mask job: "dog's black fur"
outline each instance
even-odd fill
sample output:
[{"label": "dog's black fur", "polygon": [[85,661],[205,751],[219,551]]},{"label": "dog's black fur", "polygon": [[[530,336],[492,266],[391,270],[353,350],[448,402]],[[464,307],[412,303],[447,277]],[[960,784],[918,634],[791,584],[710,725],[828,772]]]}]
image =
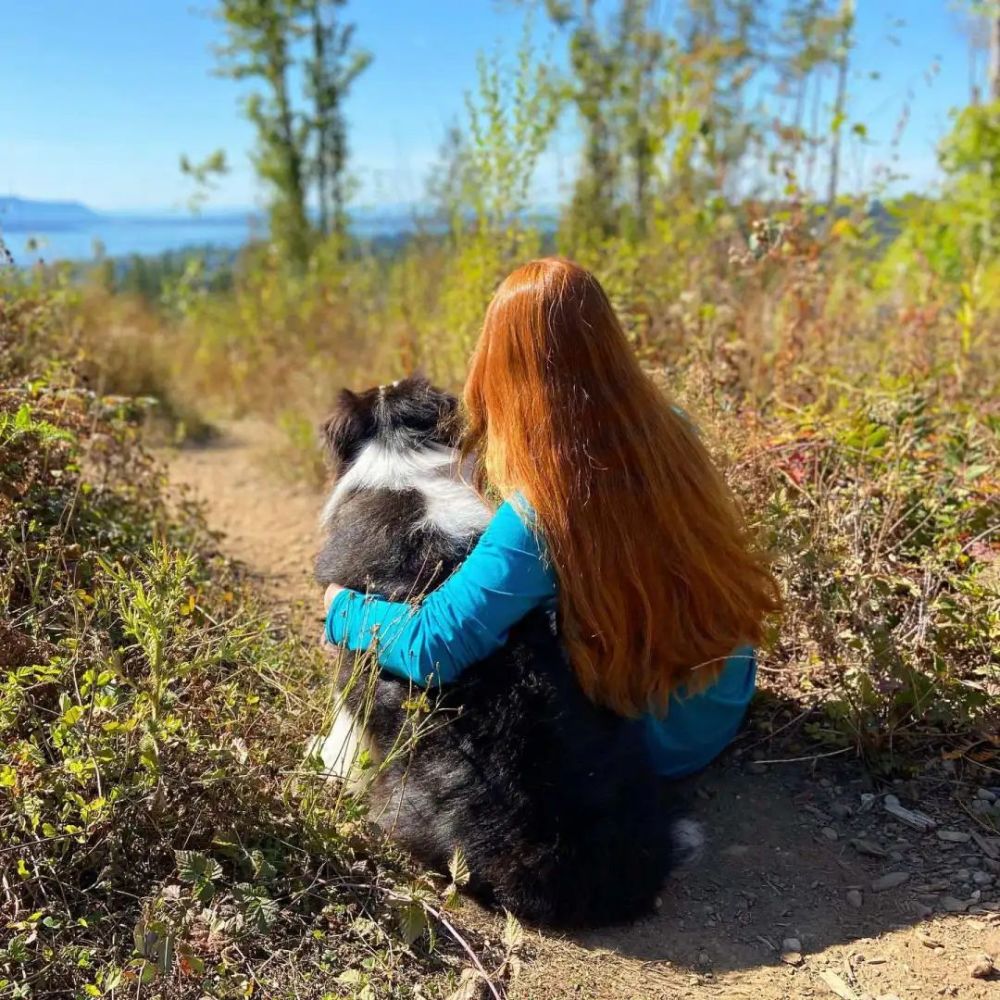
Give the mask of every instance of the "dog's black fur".
[{"label": "dog's black fur", "polygon": [[[467,669],[457,682],[440,692],[441,723],[419,739],[411,755],[388,765],[373,784],[374,810],[395,839],[426,865],[442,871],[458,845],[472,870],[469,890],[484,903],[504,907],[529,922],[564,928],[626,922],[649,913],[668,871],[692,849],[676,815],[665,806],[661,782],[651,768],[638,726],[594,705],[582,694],[546,613],[536,612],[514,628],[504,649]],[[424,592],[442,581],[462,559],[476,538],[457,540],[421,522],[426,509],[419,489],[361,489],[344,496],[326,521],[327,538],[317,563],[318,581],[397,596]],[[412,379],[359,394],[345,392],[324,430],[336,471],[345,475],[368,442],[404,449],[456,444],[455,400],[421,380]],[[378,756],[385,756],[406,724],[410,685],[382,672],[365,728]],[[346,697],[350,709],[361,717],[362,685]]]}]

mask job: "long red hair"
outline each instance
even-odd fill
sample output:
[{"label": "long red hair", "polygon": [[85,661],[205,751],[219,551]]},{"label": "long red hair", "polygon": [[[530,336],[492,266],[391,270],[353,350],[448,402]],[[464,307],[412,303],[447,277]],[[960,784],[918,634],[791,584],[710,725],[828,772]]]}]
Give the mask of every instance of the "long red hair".
[{"label": "long red hair", "polygon": [[779,591],[765,559],[751,548],[737,505],[694,428],[642,371],[602,286],[590,272],[567,260],[547,258],[522,265],[503,282],[489,306],[463,394],[468,423],[465,451],[478,457],[477,480],[509,497],[519,491],[533,507],[558,579],[560,624],[580,685],[591,699],[624,715],[666,710],[669,696],[682,684],[692,693],[716,679],[726,657],[740,644],[760,642],[764,616],[780,607]]}]

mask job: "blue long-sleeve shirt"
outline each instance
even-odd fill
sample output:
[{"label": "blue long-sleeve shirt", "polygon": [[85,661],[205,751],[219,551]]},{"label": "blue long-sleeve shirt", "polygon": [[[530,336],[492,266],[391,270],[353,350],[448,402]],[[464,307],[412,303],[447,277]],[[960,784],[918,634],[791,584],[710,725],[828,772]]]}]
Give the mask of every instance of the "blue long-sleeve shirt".
[{"label": "blue long-sleeve shirt", "polygon": [[[510,627],[539,606],[556,607],[557,581],[538,532],[531,526],[531,512],[524,504],[501,504],[483,535],[460,567],[439,587],[417,604],[389,601],[347,590],[337,593],[326,618],[327,640],[362,652],[376,643],[380,667],[420,686],[452,683],[464,669],[505,645]],[[754,691],[756,668],[754,651],[747,646],[732,653],[716,683],[704,691],[686,698],[681,692],[673,696],[664,719],[648,715],[639,720],[658,771],[672,778],[696,771],[710,762],[735,736]]]}]

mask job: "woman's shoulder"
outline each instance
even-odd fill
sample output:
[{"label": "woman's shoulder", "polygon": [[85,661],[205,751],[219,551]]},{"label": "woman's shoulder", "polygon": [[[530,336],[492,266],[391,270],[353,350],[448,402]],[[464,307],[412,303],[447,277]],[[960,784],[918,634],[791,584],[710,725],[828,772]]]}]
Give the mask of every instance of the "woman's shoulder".
[{"label": "woman's shoulder", "polygon": [[503,501],[496,510],[486,533],[492,542],[504,546],[542,554],[544,547],[537,520],[537,516],[532,506],[522,494],[515,493]]},{"label": "woman's shoulder", "polygon": [[491,524],[512,532],[535,534],[539,530],[537,514],[527,498],[518,490],[502,501],[495,511]]}]

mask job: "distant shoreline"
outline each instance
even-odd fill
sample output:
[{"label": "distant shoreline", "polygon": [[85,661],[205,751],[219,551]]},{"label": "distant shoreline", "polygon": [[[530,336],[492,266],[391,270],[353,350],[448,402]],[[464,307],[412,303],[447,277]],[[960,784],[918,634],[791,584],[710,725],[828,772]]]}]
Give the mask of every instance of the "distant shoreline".
[{"label": "distant shoreline", "polygon": [[[0,236],[18,267],[60,263],[83,264],[102,259],[155,258],[167,254],[210,250],[236,252],[251,241],[266,237],[267,225],[261,215],[165,216],[161,217],[96,215],[85,218],[71,217],[32,221],[25,218],[9,220],[0,215]],[[352,221],[352,231],[359,239],[391,242],[408,238],[419,229],[414,215],[373,214],[356,216]]]}]

